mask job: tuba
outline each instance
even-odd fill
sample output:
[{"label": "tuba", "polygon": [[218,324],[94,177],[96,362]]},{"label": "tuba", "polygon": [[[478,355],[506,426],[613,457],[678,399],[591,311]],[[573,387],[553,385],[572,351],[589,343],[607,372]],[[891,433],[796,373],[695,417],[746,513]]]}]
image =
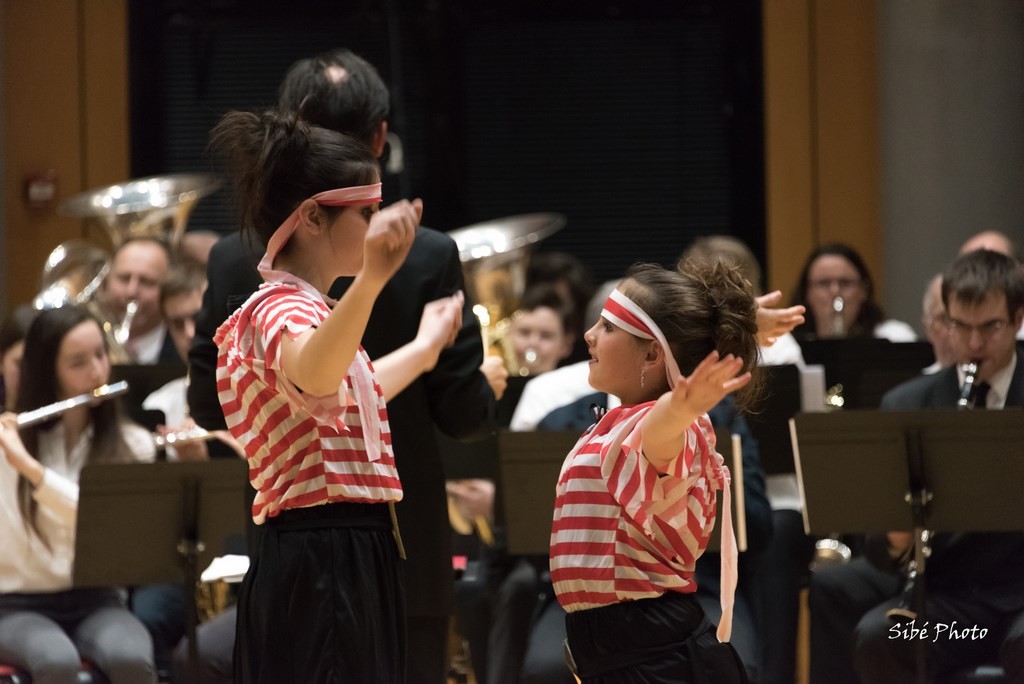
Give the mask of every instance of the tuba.
[{"label": "tuba", "polygon": [[522,296],[526,288],[526,269],[533,246],[562,228],[566,222],[565,215],[549,213],[533,213],[514,216],[464,227],[447,233],[458,245],[467,293],[475,304],[473,310],[480,321],[485,353],[496,353],[503,357],[507,371],[513,376],[526,376],[530,374],[529,363],[521,364],[517,358],[508,332],[520,305]]},{"label": "tuba", "polygon": [[[63,202],[57,210],[63,215],[89,219],[101,226],[115,249],[131,238],[154,238],[166,243],[173,254],[179,247],[190,214],[198,200],[218,189],[221,182],[212,176],[201,174],[178,174],[144,178],[81,193]],[[112,364],[134,363],[134,359],[127,349],[131,323],[137,305],[130,301],[123,315],[115,315],[100,304],[97,295],[110,268],[111,258],[107,252],[87,242],[72,240],[60,244],[49,254],[43,268],[39,294],[33,299],[33,307],[39,310],[71,305],[84,306],[100,322],[108,343]]]},{"label": "tuba", "polygon": [[198,200],[219,189],[220,181],[213,176],[205,174],[173,174],[132,180],[124,183],[87,191],[71,197],[59,206],[58,212],[67,216],[89,219],[103,228],[115,249],[127,240],[134,238],[156,238],[167,243],[173,253],[178,249],[190,214]]}]

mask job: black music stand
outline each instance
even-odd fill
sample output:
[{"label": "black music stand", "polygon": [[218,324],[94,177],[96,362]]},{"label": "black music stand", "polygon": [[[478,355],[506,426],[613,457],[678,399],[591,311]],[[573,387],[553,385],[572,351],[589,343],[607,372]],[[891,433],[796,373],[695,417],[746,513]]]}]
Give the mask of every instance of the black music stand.
[{"label": "black music stand", "polygon": [[[508,549],[511,554],[548,556],[549,551],[556,485],[564,459],[581,435],[575,431],[547,431],[513,432],[499,432],[498,441],[500,472],[499,488],[503,509]],[[743,552],[747,547],[742,475],[742,461],[738,446],[739,438],[723,430],[716,430],[717,446],[731,472],[733,487],[733,510],[738,549]],[[707,550],[716,552],[720,547],[720,524],[715,524]],[[721,506],[721,492],[718,492],[718,505]]]},{"label": "black music stand", "polygon": [[[846,533],[880,533],[892,530],[914,530],[914,558],[919,589],[915,596],[917,615],[924,615],[926,555],[922,534],[927,530],[946,532],[1018,532],[1024,529],[1024,517],[1019,508],[1007,508],[1004,501],[1016,499],[1024,473],[1024,460],[1018,451],[1024,439],[1024,411],[1012,409],[997,411],[924,410],[920,411],[866,411],[798,414],[790,424],[806,533],[828,534],[836,530]],[[918,680],[927,680],[924,644],[921,640],[917,655]]]},{"label": "black music stand", "polygon": [[153,418],[142,408],[142,404],[149,395],[172,380],[183,377],[186,372],[184,367],[179,364],[154,364],[150,365],[128,364],[120,364],[111,366],[111,382],[118,380],[124,380],[128,382],[128,393],[121,399],[121,404],[128,416],[133,420],[149,428]]},{"label": "black music stand", "polygon": [[249,487],[247,464],[238,458],[203,462],[88,465],[81,471],[73,583],[77,587],[100,586],[130,586],[180,582],[185,590],[186,626],[189,643],[190,681],[199,681],[196,637],[197,613],[195,601],[195,589],[200,567],[206,567],[214,557],[235,551],[245,538],[248,508],[245,489]]},{"label": "black music stand", "polygon": [[764,398],[754,412],[746,416],[752,435],[758,442],[761,464],[765,475],[789,474],[794,472],[792,445],[789,432],[788,421],[802,409],[802,395],[800,371],[798,366],[788,365],[763,367],[764,386]]},{"label": "black music stand", "polygon": [[905,381],[920,375],[921,371],[934,362],[934,352],[929,342],[907,342],[895,343],[885,339],[863,338],[800,340],[800,344],[806,364],[819,364],[824,366],[827,387],[843,384],[844,408],[865,409],[877,409],[882,397],[888,390]]},{"label": "black music stand", "polygon": [[548,556],[557,480],[565,457],[581,437],[578,431],[538,431],[523,432],[502,431],[498,436],[499,471],[498,488],[506,531],[509,554]]}]

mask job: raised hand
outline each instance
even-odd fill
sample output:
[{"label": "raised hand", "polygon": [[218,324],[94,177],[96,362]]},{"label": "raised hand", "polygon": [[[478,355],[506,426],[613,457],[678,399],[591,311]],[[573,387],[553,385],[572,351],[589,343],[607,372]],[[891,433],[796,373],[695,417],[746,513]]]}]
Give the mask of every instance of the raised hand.
[{"label": "raised hand", "polygon": [[484,375],[497,400],[501,399],[507,387],[508,372],[505,366],[503,358],[492,354],[487,354],[484,359],[479,369]]},{"label": "raised hand", "polygon": [[439,355],[442,349],[449,347],[453,344],[461,327],[462,317],[462,309],[464,302],[464,294],[460,291],[451,296],[432,301],[425,306],[422,314],[416,339],[424,344],[430,350],[425,371],[431,370],[436,364]]},{"label": "raised hand", "polygon": [[17,415],[11,412],[0,413],[0,446],[9,464],[20,474],[30,481],[34,486],[38,486],[43,478],[44,468],[27,452],[18,432]]},{"label": "raised hand", "polygon": [[776,342],[778,338],[804,322],[805,306],[799,305],[786,308],[776,308],[782,299],[782,292],[777,290],[755,298],[758,307],[756,315],[758,343],[762,346],[770,346]]},{"label": "raised hand", "polygon": [[383,209],[372,216],[364,241],[363,275],[379,282],[386,282],[403,263],[410,249],[422,215],[423,207],[421,200],[417,199],[412,201],[402,200]]},{"label": "raised hand", "polygon": [[697,418],[718,403],[725,395],[746,385],[751,379],[750,371],[737,375],[743,366],[742,359],[729,355],[720,359],[717,351],[712,351],[694,370],[689,376],[679,380],[673,389],[663,394],[656,402],[642,425],[643,454],[657,468],[662,469],[679,454],[684,442],[686,432]]},{"label": "raised hand", "polygon": [[718,403],[725,395],[746,385],[751,379],[750,371],[737,375],[743,365],[743,360],[730,354],[720,359],[717,351],[712,351],[694,370],[688,377],[681,378],[671,392],[670,404],[674,410],[688,415],[705,413]]}]

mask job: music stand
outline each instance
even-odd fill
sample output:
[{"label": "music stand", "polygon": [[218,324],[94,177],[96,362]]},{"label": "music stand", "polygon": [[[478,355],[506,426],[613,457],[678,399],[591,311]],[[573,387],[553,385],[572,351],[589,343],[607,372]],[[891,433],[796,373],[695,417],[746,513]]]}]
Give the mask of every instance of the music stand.
[{"label": "music stand", "polygon": [[882,397],[888,390],[905,381],[920,375],[921,371],[934,362],[934,352],[929,342],[905,342],[895,343],[885,339],[867,338],[845,338],[841,339],[825,339],[801,340],[800,344],[806,364],[820,364],[825,367],[826,387],[843,384],[843,408],[876,409]]},{"label": "music stand", "polygon": [[802,409],[802,393],[800,371],[796,365],[783,365],[763,368],[764,386],[764,400],[760,403],[755,412],[747,415],[747,420],[752,436],[756,439],[759,446],[760,458],[765,475],[790,474],[794,472],[792,445],[789,432],[788,421]]},{"label": "music stand", "polygon": [[[509,553],[519,555],[548,555],[557,481],[566,456],[581,436],[577,431],[551,431],[507,432],[498,434],[498,446],[500,470],[499,489],[503,507]],[[728,431],[716,429],[717,447],[729,466],[733,485],[733,512],[736,529],[737,547],[744,552],[747,546],[741,451],[738,436],[731,435]],[[720,547],[720,524],[715,524],[707,550],[716,552]],[[721,491],[717,492],[719,511],[721,504]]]},{"label": "music stand", "polygon": [[[1024,515],[1000,502],[1014,499],[1024,475],[1024,462],[1018,447],[1024,440],[1024,411],[1009,409],[998,411],[931,410],[890,412],[866,411],[799,414],[790,422],[806,533],[879,533],[894,530],[914,529],[915,586],[921,586],[915,598],[917,614],[923,616],[926,556],[923,534],[926,530],[946,532],[1018,532],[1024,529]],[[927,675],[924,648],[918,651],[918,679]]]},{"label": "music stand", "polygon": [[128,382],[128,393],[121,399],[121,404],[127,414],[132,420],[148,427],[150,420],[148,415],[142,408],[142,404],[149,395],[169,382],[184,376],[186,372],[184,366],[177,364],[154,364],[150,365],[130,364],[120,364],[111,366],[111,381],[118,380],[124,380]]},{"label": "music stand", "polygon": [[216,557],[236,550],[245,536],[248,506],[244,490],[249,486],[246,462],[239,459],[222,459],[205,462],[126,464],[94,464],[85,466],[80,474],[73,585],[77,587],[181,583],[185,592],[187,634],[189,639],[189,659],[190,681],[199,681],[196,637],[197,613],[195,601],[195,588],[201,566],[205,567]]},{"label": "music stand", "polygon": [[565,457],[581,437],[578,431],[539,431],[524,432],[503,431],[498,434],[499,473],[498,488],[504,519],[509,553],[516,555],[548,555],[557,481]]}]

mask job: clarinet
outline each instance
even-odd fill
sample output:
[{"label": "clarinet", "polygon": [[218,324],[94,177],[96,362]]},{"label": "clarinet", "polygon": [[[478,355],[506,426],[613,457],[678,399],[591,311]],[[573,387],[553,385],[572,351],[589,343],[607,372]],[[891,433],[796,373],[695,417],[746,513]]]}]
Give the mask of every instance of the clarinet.
[{"label": "clarinet", "polygon": [[[887,611],[886,616],[896,621],[907,620],[914,620],[918,617],[917,609],[921,604],[923,583],[918,581],[918,575],[923,572],[925,561],[930,555],[930,532],[924,529],[921,533],[920,544],[916,543],[913,550],[904,562],[906,579],[898,606]],[[972,361],[960,366],[965,376],[957,404],[957,410],[968,410],[974,407],[977,392],[976,381],[978,369],[978,361]]]},{"label": "clarinet", "polygon": [[919,544],[915,541],[907,551],[903,560],[905,580],[898,605],[886,611],[886,617],[896,622],[915,621],[918,617],[918,608],[922,606],[924,586],[923,582],[918,581],[920,572],[924,569],[925,559],[930,556],[931,550],[929,543],[931,533],[927,530],[922,530]]},{"label": "clarinet", "polygon": [[965,380],[961,390],[957,405],[957,410],[964,410],[973,408],[975,402],[976,392],[976,377],[978,369],[978,364],[975,360],[962,365],[961,368],[965,375]]},{"label": "clarinet", "polygon": [[845,337],[847,333],[842,315],[845,307],[844,299],[840,296],[836,296],[833,300],[832,305],[833,312],[832,321],[832,337],[841,338]]}]

